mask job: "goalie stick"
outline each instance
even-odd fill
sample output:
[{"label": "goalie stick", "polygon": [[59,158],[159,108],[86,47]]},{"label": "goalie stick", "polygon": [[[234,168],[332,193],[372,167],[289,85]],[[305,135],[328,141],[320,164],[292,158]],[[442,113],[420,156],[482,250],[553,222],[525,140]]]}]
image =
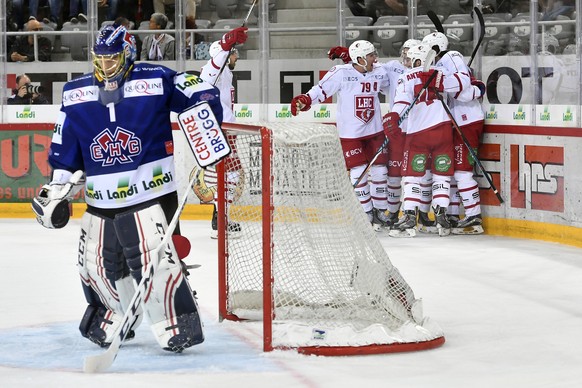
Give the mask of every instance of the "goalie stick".
[{"label": "goalie stick", "polygon": [[[226,66],[229,61],[229,59],[232,54],[235,47],[233,46],[230,50],[216,77],[214,82],[213,84],[215,87],[217,83],[219,78],[224,70]],[[259,0],[254,0],[249,8],[249,9],[247,14],[243,20],[241,27],[245,27],[247,23],[251,13],[255,6],[258,1]]]},{"label": "goalie stick", "polygon": [[[420,91],[414,98],[409,107],[404,111],[400,117],[398,124],[400,126],[416,103],[420,97],[425,91],[436,76],[438,72],[434,71],[431,75],[427,80]],[[352,186],[355,188],[362,180],[364,176],[368,173],[371,167],[388,144],[390,140],[386,137],[384,141],[375,154],[371,161],[367,165],[365,169]],[[424,64],[423,71],[428,71],[432,63],[436,56],[436,52],[431,49],[428,53]]]},{"label": "goalie stick", "polygon": [[473,158],[476,164],[477,164],[490,185],[491,188],[501,204],[505,202],[504,201],[493,182],[491,178],[488,174],[477,155],[474,149],[470,145],[467,139],[452,114],[452,113],[440,94],[437,93],[438,98],[442,104],[447,114],[451,121],[454,128],[461,137],[472,158]]},{"label": "goalie stick", "polygon": [[[104,371],[110,367],[114,361],[124,340],[126,339],[132,325],[137,321],[139,306],[143,303],[143,299],[151,285],[152,280],[159,263],[159,259],[155,260],[151,260],[144,269],[141,280],[137,287],[135,292],[121,321],[122,322],[113,340],[106,351],[101,354],[85,357],[83,370],[87,373],[95,373]],[[160,243],[152,253],[152,257],[156,257],[161,249],[167,245],[178,222],[181,214],[186,204],[189,192],[196,178],[195,175],[190,181],[183,195],[183,197]]]}]

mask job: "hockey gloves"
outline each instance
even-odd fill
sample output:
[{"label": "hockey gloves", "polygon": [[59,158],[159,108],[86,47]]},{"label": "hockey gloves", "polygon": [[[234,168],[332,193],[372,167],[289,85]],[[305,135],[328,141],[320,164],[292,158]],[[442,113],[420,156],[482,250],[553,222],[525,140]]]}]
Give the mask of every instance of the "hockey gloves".
[{"label": "hockey gloves", "polygon": [[37,221],[46,228],[53,229],[63,228],[68,222],[70,217],[70,213],[69,204],[72,200],[74,196],[84,185],[84,172],[80,170],[71,175],[68,181],[64,183],[58,182],[53,182],[43,185],[38,195],[32,201],[32,209],[36,216]]},{"label": "hockey gloves", "polygon": [[471,85],[475,86],[479,89],[480,93],[480,95],[476,98],[481,98],[485,95],[486,91],[486,86],[483,81],[477,79],[473,77],[471,77]]},{"label": "hockey gloves", "polygon": [[[438,98],[437,93],[442,93],[444,90],[444,81],[443,72],[436,70],[431,70],[424,72],[420,72],[419,77],[422,83],[415,85],[415,93],[419,93],[420,89],[425,86],[427,86],[427,95],[426,100],[434,100]],[[435,71],[436,75],[431,78],[431,77]]]},{"label": "hockey gloves", "polygon": [[335,46],[337,47],[333,47],[327,52],[329,59],[334,60],[339,58],[340,59],[346,64],[350,62],[351,62],[351,60],[349,56],[349,52],[347,47],[339,46]]},{"label": "hockey gloves", "polygon": [[396,135],[400,134],[401,130],[399,126],[400,117],[398,113],[394,112],[390,112],[383,116],[382,122],[383,126],[383,130],[385,135],[388,139],[392,139]]},{"label": "hockey gloves", "polygon": [[220,45],[224,51],[230,51],[232,47],[236,45],[245,43],[248,37],[246,31],[249,29],[246,27],[238,27],[229,32],[224,35],[220,41]]},{"label": "hockey gloves", "polygon": [[311,100],[310,96],[306,94],[302,94],[293,98],[291,102],[291,112],[294,117],[298,114],[298,111],[307,111],[310,109],[312,101]]}]

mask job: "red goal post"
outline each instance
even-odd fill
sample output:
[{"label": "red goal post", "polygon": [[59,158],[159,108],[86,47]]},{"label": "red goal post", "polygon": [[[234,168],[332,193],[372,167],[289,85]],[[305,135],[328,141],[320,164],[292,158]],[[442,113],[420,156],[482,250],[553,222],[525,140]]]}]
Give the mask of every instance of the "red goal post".
[{"label": "red goal post", "polygon": [[411,288],[391,262],[357,200],[345,169],[341,147],[335,126],[311,123],[266,123],[259,125],[223,123],[223,128],[230,140],[233,153],[217,165],[218,183],[219,320],[263,321],[263,350],[293,349],[306,354],[331,355],[374,354],[429,349],[442,345],[445,340],[440,326],[422,314],[422,300],[416,299]]}]

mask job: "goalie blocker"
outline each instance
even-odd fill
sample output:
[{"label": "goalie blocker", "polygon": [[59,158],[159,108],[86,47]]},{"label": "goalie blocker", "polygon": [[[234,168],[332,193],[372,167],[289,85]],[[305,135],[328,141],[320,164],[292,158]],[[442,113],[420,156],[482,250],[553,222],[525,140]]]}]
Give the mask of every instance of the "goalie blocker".
[{"label": "goalie blocker", "polygon": [[215,116],[207,102],[203,101],[185,110],[178,115],[178,123],[181,129],[184,133],[187,141],[199,166],[203,167],[207,167],[214,164],[231,153],[231,148]]}]

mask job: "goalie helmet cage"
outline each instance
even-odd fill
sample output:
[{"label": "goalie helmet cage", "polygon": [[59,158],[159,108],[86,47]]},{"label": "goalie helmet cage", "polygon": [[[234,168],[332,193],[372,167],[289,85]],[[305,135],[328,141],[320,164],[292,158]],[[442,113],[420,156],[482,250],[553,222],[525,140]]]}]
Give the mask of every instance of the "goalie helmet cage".
[{"label": "goalie helmet cage", "polygon": [[294,349],[303,354],[333,355],[376,354],[429,349],[442,345],[445,341],[441,327],[422,314],[422,300],[416,299],[412,290],[388,258],[355,195],[346,171],[341,147],[335,126],[309,123],[265,123],[258,125],[223,123],[223,129],[229,138],[234,153],[217,164],[218,192],[219,318],[236,321],[263,320],[263,350]]}]

